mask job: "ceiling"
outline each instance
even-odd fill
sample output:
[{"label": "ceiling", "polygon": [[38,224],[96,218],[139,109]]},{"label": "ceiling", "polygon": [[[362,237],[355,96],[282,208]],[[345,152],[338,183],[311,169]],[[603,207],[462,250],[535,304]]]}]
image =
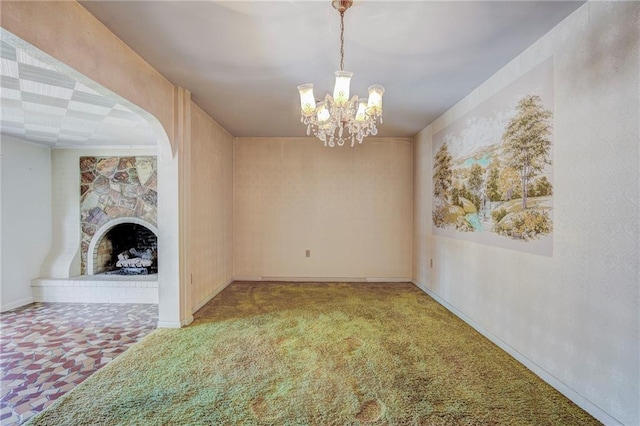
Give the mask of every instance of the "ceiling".
[{"label": "ceiling", "polygon": [[78,81],[68,74],[57,69],[58,61],[46,55],[3,30],[0,45],[0,104],[1,108],[0,129],[2,134],[52,147],[111,146],[156,145],[157,139],[148,122],[125,106],[108,97],[102,95]]},{"label": "ceiling", "polygon": [[[339,16],[328,0],[250,1],[223,2],[211,1],[107,1],[80,2],[93,14],[169,80],[191,91],[194,101],[235,136],[304,136],[307,128],[300,123],[297,85],[308,82],[314,83],[317,99],[333,89],[333,73],[339,65]],[[478,1],[464,2],[356,0],[345,16],[345,69],[353,71],[351,94],[366,96],[368,86],[375,83],[385,86],[383,123],[378,136],[410,137],[424,128],[581,5],[583,1]],[[109,146],[151,146],[158,142],[148,122],[129,108],[126,100],[96,91],[96,84],[6,31],[0,29],[2,37],[0,56],[1,133],[51,147]]]},{"label": "ceiling", "polygon": [[[80,1],[84,7],[169,80],[191,91],[193,100],[234,136],[304,136],[306,129],[300,122],[297,85],[314,82],[317,99],[333,89],[333,73],[339,66],[339,14],[332,8],[330,0],[312,1],[106,1]],[[376,83],[384,85],[384,124],[380,126],[379,136],[413,136],[487,79],[581,5],[583,1],[390,1],[356,0],[354,6],[345,13],[345,69],[353,72],[351,93],[366,97],[368,85]]]}]

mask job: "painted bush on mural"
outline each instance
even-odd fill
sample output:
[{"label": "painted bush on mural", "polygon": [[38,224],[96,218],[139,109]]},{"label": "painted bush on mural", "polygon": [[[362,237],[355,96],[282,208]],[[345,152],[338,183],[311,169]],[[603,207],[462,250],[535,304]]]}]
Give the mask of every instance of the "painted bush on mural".
[{"label": "painted bush on mural", "polygon": [[433,221],[435,226],[441,228],[450,227],[462,232],[492,232],[515,239],[526,241],[537,238],[552,231],[552,222],[549,213],[553,187],[547,175],[551,152],[552,112],[544,107],[540,95],[524,95],[518,102],[503,130],[494,143],[485,144],[467,156],[453,156],[447,142],[447,137],[434,156],[433,187],[434,202]]}]

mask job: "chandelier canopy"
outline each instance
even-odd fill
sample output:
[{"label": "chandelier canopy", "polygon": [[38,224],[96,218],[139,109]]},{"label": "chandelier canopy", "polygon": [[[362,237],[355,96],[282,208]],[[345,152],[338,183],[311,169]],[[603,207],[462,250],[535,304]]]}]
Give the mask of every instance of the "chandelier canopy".
[{"label": "chandelier canopy", "polygon": [[336,78],[333,95],[326,94],[324,100],[317,103],[313,91],[313,84],[309,83],[298,86],[301,104],[301,122],[307,125],[307,136],[312,133],[323,142],[325,147],[343,146],[346,140],[350,140],[352,148],[356,142],[362,143],[363,139],[370,135],[376,136],[378,130],[375,124],[378,118],[382,124],[382,97],[385,89],[380,85],[373,85],[368,88],[369,98],[359,99],[355,95],[349,100],[350,88],[350,79],[354,73],[344,70],[344,13],[353,5],[353,0],[332,0],[332,6],[340,13],[340,71],[335,72]]}]

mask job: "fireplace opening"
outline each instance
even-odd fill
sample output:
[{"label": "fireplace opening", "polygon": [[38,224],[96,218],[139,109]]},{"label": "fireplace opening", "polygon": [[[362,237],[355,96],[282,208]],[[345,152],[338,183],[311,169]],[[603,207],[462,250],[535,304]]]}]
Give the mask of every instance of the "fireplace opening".
[{"label": "fireplace opening", "polygon": [[122,223],[114,226],[105,233],[95,248],[94,274],[141,275],[154,274],[158,271],[157,256],[157,236],[149,229],[141,224],[131,223]]}]

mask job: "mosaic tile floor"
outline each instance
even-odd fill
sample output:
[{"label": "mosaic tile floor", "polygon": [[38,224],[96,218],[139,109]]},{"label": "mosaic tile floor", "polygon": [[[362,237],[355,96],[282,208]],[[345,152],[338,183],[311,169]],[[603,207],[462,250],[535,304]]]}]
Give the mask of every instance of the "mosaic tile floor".
[{"label": "mosaic tile floor", "polygon": [[22,423],[51,404],[58,398],[73,388],[129,347],[155,329],[157,322],[157,305],[139,304],[105,304],[36,303],[0,314],[1,337],[0,342],[0,425],[16,425]]}]

